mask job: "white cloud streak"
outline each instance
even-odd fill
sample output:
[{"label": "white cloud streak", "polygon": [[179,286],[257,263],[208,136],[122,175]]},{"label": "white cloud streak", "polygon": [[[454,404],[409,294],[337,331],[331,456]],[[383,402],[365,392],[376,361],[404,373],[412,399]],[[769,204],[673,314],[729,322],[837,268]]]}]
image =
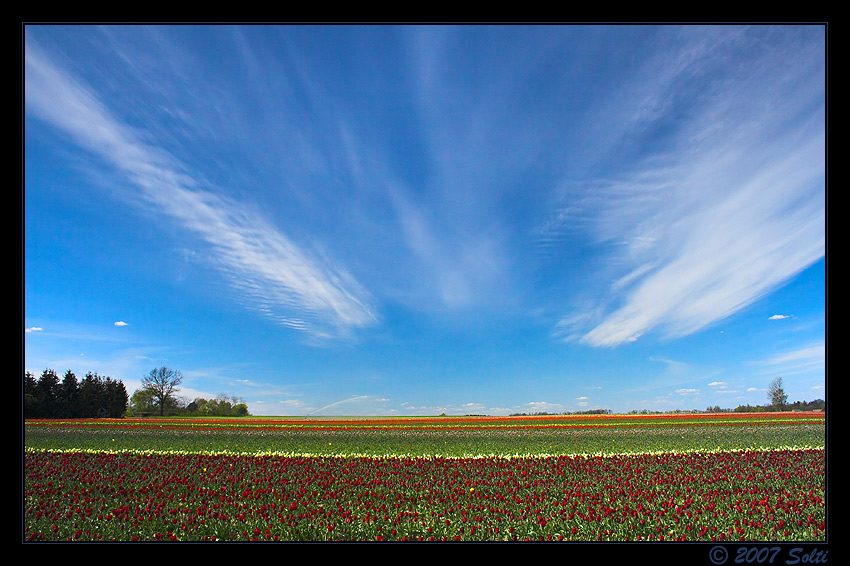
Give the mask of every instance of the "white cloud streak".
[{"label": "white cloud streak", "polygon": [[[634,128],[648,127],[662,119],[678,125],[668,149],[654,154],[616,182],[603,182],[597,207],[600,238],[618,244],[623,253],[611,258],[610,264],[627,266],[627,275],[618,277],[610,289],[609,303],[618,305],[581,332],[581,341],[594,346],[616,346],[656,330],[669,340],[689,335],[750,305],[823,257],[825,250],[825,121],[822,49],[816,44],[784,46],[775,53],[767,49],[749,59],[737,51],[741,38],[728,38],[732,45],[719,46],[720,54],[703,44],[685,59],[673,54],[668,71],[659,74],[667,81],[649,90],[654,103],[643,101],[642,107],[656,109],[652,116],[641,113]],[[664,111],[675,105],[668,98],[680,96],[682,82],[709,72],[704,67],[716,66],[715,55],[738,60],[743,72],[701,85],[712,93],[688,110],[688,120],[680,120]],[[574,313],[564,320],[581,319]]]},{"label": "white cloud streak", "polygon": [[757,363],[760,365],[770,366],[775,371],[779,371],[786,375],[810,371],[825,368],[826,360],[826,349],[825,342],[817,342],[792,350],[785,351],[772,357]]},{"label": "white cloud streak", "polygon": [[26,109],[70,137],[81,147],[103,159],[129,178],[139,191],[129,197],[141,199],[161,215],[167,217],[205,242],[214,250],[218,268],[228,275],[250,305],[283,324],[321,336],[343,334],[353,328],[371,325],[376,319],[368,294],[345,270],[338,268],[319,254],[305,251],[277,229],[262,214],[239,202],[198,188],[194,178],[183,173],[183,166],[165,151],[144,142],[130,128],[118,121],[90,90],[52,62],[35,44],[27,40],[25,60]]}]

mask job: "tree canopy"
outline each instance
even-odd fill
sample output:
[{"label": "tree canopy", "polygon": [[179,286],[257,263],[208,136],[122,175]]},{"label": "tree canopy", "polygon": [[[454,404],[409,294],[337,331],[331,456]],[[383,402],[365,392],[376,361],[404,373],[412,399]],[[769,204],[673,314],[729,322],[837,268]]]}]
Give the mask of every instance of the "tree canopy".
[{"label": "tree canopy", "polygon": [[783,389],[783,382],[781,377],[776,377],[769,385],[767,394],[770,404],[777,407],[781,407],[787,403],[788,396]]},{"label": "tree canopy", "polygon": [[121,381],[89,372],[79,383],[76,376],[71,370],[66,371],[61,381],[56,371],[46,368],[38,380],[30,371],[24,374],[24,418],[121,418],[127,410],[128,397],[126,389]]},{"label": "tree canopy", "polygon": [[151,405],[159,408],[160,416],[164,416],[167,406],[175,401],[175,393],[179,391],[179,386],[183,380],[182,374],[179,371],[163,367],[152,369],[149,374],[142,379],[142,388],[150,397]]}]

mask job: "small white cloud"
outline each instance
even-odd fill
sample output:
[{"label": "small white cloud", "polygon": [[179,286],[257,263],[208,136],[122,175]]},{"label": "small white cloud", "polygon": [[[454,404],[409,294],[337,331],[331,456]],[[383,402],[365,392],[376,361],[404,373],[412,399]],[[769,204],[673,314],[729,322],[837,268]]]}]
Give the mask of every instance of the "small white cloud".
[{"label": "small white cloud", "polygon": [[41,332],[43,329],[40,327],[31,327],[31,328],[24,329],[26,333],[37,332]]},{"label": "small white cloud", "polygon": [[580,396],[582,397],[578,397],[577,400],[586,400],[589,398],[585,396]]},{"label": "small white cloud", "polygon": [[791,317],[788,315],[782,315],[778,314],[770,317],[769,316],[769,320],[779,320],[789,318]]},{"label": "small white cloud", "polygon": [[726,382],[719,381],[715,381],[708,384],[709,386],[714,387],[718,387],[725,388],[727,384],[726,383]]},{"label": "small white cloud", "polygon": [[119,327],[128,326],[128,323],[127,323],[123,321],[116,321],[114,324],[114,326]]},{"label": "small white cloud", "polygon": [[698,393],[699,393],[699,389],[685,388],[681,388],[683,389],[678,389],[677,388],[676,393],[683,395]]}]

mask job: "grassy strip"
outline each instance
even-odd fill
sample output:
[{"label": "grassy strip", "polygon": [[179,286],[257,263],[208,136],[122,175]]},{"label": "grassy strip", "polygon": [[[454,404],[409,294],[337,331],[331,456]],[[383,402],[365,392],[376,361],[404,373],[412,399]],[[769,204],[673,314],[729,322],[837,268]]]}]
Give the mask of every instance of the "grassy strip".
[{"label": "grassy strip", "polygon": [[27,428],[25,435],[25,448],[41,450],[146,451],[163,452],[258,454],[308,454],[328,456],[374,455],[470,457],[476,455],[499,456],[526,455],[620,454],[638,453],[778,449],[795,446],[821,448],[825,446],[825,425],[763,425],[638,428],[483,430],[292,430],[158,429]]}]

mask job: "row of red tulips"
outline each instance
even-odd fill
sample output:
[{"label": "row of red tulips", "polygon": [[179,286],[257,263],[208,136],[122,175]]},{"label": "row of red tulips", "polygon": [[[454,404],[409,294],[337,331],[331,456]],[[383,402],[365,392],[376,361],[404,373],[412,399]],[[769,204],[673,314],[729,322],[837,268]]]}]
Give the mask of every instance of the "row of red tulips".
[{"label": "row of red tulips", "polygon": [[823,449],[770,451],[559,457],[446,459],[440,458],[295,457],[177,454],[26,452],[24,539],[35,541],[102,540],[609,540],[819,541],[825,539],[825,457]]}]

